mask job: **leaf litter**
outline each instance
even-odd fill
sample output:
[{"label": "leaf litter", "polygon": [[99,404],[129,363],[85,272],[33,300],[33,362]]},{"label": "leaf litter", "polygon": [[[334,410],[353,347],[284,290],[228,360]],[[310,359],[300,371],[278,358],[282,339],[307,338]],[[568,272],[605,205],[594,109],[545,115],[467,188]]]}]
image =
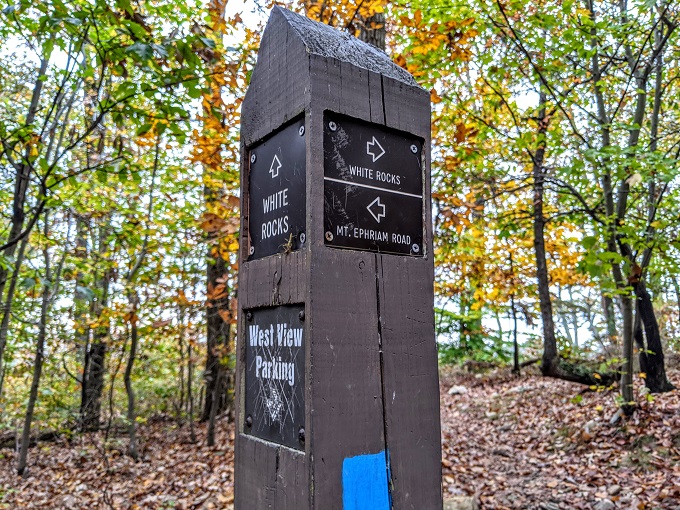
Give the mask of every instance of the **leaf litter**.
[{"label": "leaf litter", "polygon": [[[442,371],[441,390],[443,496],[473,496],[481,509],[606,510],[680,509],[680,391],[655,396],[653,403],[641,396],[639,408],[633,417],[610,425],[610,419],[617,411],[616,391],[582,391],[582,386],[529,373],[517,378],[506,373],[478,375]],[[206,425],[196,425],[198,443],[191,443],[188,426],[178,427],[171,420],[157,420],[140,426],[141,462],[135,462],[125,454],[128,439],[122,434],[109,438],[104,449],[104,433],[89,433],[75,436],[71,441],[44,442],[31,449],[27,478],[16,476],[14,451],[0,449],[0,509],[220,509],[233,510],[233,426],[221,419],[217,426],[216,447],[205,446]],[[679,371],[669,370],[670,379],[679,383]]]},{"label": "leaf litter", "polygon": [[[535,373],[515,377],[506,373],[489,375],[442,374],[441,397],[444,494],[474,496],[483,509],[584,509],[607,510],[617,508],[636,510],[649,509],[680,509],[680,391],[653,396],[653,402],[645,398],[638,380],[639,407],[633,417],[614,424],[610,422],[617,410],[616,391],[584,391],[582,386],[560,380],[545,378]],[[679,384],[678,371],[668,370],[671,380]],[[458,386],[466,386],[467,392],[447,391]]]}]

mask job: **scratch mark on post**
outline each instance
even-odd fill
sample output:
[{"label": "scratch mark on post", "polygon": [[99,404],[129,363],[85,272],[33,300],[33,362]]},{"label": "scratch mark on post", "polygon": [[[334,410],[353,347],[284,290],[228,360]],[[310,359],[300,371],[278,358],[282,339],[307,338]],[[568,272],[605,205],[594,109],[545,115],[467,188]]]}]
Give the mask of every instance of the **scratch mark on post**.
[{"label": "scratch mark on post", "polygon": [[280,286],[282,279],[282,275],[279,271],[275,271],[273,279],[272,300],[272,304],[277,305],[275,304],[280,304]]},{"label": "scratch mark on post", "polygon": [[392,484],[390,478],[391,477],[389,465],[389,453],[386,408],[385,379],[383,341],[382,329],[381,292],[380,284],[383,277],[382,270],[382,256],[379,254],[375,254],[375,274],[376,296],[377,315],[378,323],[377,325],[378,335],[380,369],[380,378],[381,396],[382,410],[383,430],[385,446],[385,458],[386,474],[388,485],[388,493]]}]

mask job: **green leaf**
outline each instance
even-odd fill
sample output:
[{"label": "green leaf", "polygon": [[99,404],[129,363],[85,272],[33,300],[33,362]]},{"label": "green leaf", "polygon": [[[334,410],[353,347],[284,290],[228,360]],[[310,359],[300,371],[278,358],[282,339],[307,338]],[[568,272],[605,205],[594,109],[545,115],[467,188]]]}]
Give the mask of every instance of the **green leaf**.
[{"label": "green leaf", "polygon": [[139,24],[131,20],[127,20],[125,24],[130,31],[131,31],[135,38],[143,40],[147,38],[148,34],[144,28]]},{"label": "green leaf", "polygon": [[26,278],[21,282],[20,287],[26,290],[32,289],[36,286],[37,280],[34,278]]},{"label": "green leaf", "polygon": [[594,236],[587,236],[582,239],[581,243],[583,247],[587,250],[591,249],[597,242],[598,238]]},{"label": "green leaf", "polygon": [[136,55],[141,61],[147,61],[153,59],[153,50],[151,45],[140,42],[135,42],[134,44],[125,49],[126,53]]},{"label": "green leaf", "polygon": [[95,295],[93,291],[88,288],[83,286],[77,285],[75,289],[75,295],[76,299],[84,300],[90,302],[94,299]]},{"label": "green leaf", "polygon": [[117,8],[118,8],[125,11],[129,14],[132,15],[134,11],[133,10],[130,0],[116,0],[116,4]]},{"label": "green leaf", "polygon": [[140,136],[144,135],[150,131],[152,127],[152,123],[146,123],[139,127],[136,132],[136,136]]}]

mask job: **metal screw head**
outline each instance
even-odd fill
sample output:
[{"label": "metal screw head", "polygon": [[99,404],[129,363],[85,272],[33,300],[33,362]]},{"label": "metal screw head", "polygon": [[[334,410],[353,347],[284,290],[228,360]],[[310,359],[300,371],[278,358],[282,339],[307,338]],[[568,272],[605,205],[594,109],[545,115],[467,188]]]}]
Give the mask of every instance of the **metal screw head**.
[{"label": "metal screw head", "polygon": [[411,152],[415,154],[418,152],[418,148],[414,143],[410,148]]},{"label": "metal screw head", "polygon": [[305,431],[304,427],[300,427],[298,433],[298,438],[300,442],[304,442],[305,440]]},{"label": "metal screw head", "polygon": [[245,423],[246,427],[251,428],[253,424],[253,420],[251,415],[248,415],[246,418]]},{"label": "metal screw head", "polygon": [[330,130],[332,131],[336,131],[337,130],[337,126],[335,122],[331,121],[330,121],[328,125]]},{"label": "metal screw head", "polygon": [[252,153],[250,158],[250,162],[253,163],[255,163],[256,159],[256,157],[255,153]]},{"label": "metal screw head", "polygon": [[412,247],[413,252],[415,253],[419,253],[420,249],[419,245],[415,244],[413,244]]},{"label": "metal screw head", "polygon": [[302,136],[303,136],[305,132],[305,128],[304,126],[300,126],[299,131],[299,135]]},{"label": "metal screw head", "polygon": [[304,232],[299,234],[299,239],[301,244],[304,244],[306,240],[306,236]]},{"label": "metal screw head", "polygon": [[252,321],[253,317],[252,312],[248,311],[246,314],[246,318],[248,322]]},{"label": "metal screw head", "polygon": [[329,231],[328,230],[325,234],[325,239],[330,242],[331,241],[332,241],[334,237],[332,233]]},{"label": "metal screw head", "polygon": [[303,310],[299,312],[298,316],[300,321],[304,321],[305,319],[305,314],[304,310]]},{"label": "metal screw head", "polygon": [[249,250],[249,254],[251,255],[253,254],[255,250],[254,251],[254,247],[251,246]]}]

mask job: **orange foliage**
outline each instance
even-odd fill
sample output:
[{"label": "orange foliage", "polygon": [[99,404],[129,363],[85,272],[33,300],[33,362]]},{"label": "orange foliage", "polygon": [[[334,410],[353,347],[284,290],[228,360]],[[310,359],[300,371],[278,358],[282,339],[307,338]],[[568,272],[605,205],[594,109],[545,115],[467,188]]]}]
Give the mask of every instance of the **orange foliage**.
[{"label": "orange foliage", "polygon": [[475,20],[471,18],[463,20],[434,21],[424,18],[421,10],[416,10],[412,16],[403,15],[399,18],[401,30],[406,32],[410,42],[408,47],[401,55],[397,55],[393,61],[403,67],[416,77],[423,77],[430,72],[429,66],[424,65],[424,60],[436,58],[438,70],[443,71],[441,63],[445,61],[456,60],[468,61],[472,58],[471,41],[479,34],[472,26]]},{"label": "orange foliage", "polygon": [[[202,127],[193,131],[193,147],[190,160],[203,166],[203,181],[205,201],[205,211],[198,223],[212,241],[210,250],[211,256],[219,256],[226,260],[238,250],[239,210],[238,188],[239,158],[238,138],[235,134],[240,121],[240,109],[246,81],[244,62],[240,60],[226,61],[223,38],[229,29],[242,21],[239,14],[226,21],[223,14],[228,0],[211,0],[209,7],[209,28],[206,35],[214,41],[214,49],[201,55],[210,68],[208,88],[201,99],[202,112],[198,117]],[[246,41],[251,41],[259,37],[255,31],[246,30]],[[230,102],[225,102],[223,98],[224,88],[229,91]],[[241,56],[253,51],[256,45],[247,45],[245,52]]]},{"label": "orange foliage", "polygon": [[[368,0],[356,3],[343,0],[304,0],[303,4],[305,9],[306,15],[310,18],[332,26],[349,30],[354,36],[358,36],[363,23],[364,23],[376,14],[384,12],[387,3],[386,0]],[[380,28],[374,26],[371,28]]]}]

